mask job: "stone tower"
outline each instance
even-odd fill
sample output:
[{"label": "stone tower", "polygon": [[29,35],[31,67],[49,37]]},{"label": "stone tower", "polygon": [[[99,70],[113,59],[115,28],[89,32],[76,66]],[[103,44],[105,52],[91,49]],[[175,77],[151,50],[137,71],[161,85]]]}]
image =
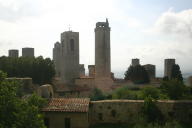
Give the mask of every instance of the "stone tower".
[{"label": "stone tower", "polygon": [[175,64],[175,59],[165,59],[164,64],[164,76],[168,76],[170,79],[171,77],[172,66]]},{"label": "stone tower", "polygon": [[85,77],[85,69],[84,64],[79,64],[79,76],[81,77]]},{"label": "stone tower", "polygon": [[99,88],[104,91],[109,91],[112,84],[111,73],[111,64],[110,47],[110,29],[109,24],[107,19],[106,18],[106,22],[98,22],[96,23],[95,34],[95,85],[98,89]]},{"label": "stone tower", "polygon": [[55,65],[56,77],[60,77],[61,73],[61,43],[57,42],[54,44],[53,53],[53,60]]},{"label": "stone tower", "polygon": [[13,57],[17,58],[19,55],[19,51],[16,49],[11,49],[10,51],[9,49],[8,55],[9,53],[9,57]]},{"label": "stone tower", "polygon": [[147,65],[143,65],[143,66],[147,72],[149,76],[150,79],[152,80],[156,78],[156,66],[151,64],[145,64]]},{"label": "stone tower", "polygon": [[111,73],[111,66],[110,45],[110,29],[109,24],[107,19],[106,18],[106,22],[98,22],[96,23],[95,34],[95,72],[96,78],[103,77],[110,77]]},{"label": "stone tower", "polygon": [[22,48],[22,57],[34,57],[34,48],[30,48],[26,47],[27,48]]},{"label": "stone tower", "polygon": [[140,60],[136,58],[134,59],[132,59],[132,66],[135,66],[140,65]]},{"label": "stone tower", "polygon": [[79,78],[79,33],[77,32],[67,31],[62,33],[61,34],[61,66],[61,79],[63,83],[70,84],[74,84],[75,78]]}]

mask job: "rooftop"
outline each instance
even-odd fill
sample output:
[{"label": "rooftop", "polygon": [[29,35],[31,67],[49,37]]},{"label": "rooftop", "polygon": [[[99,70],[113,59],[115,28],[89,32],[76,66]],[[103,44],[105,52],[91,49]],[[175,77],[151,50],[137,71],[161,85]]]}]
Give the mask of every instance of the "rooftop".
[{"label": "rooftop", "polygon": [[53,98],[49,100],[48,104],[44,109],[43,107],[42,111],[47,112],[47,111],[54,112],[88,112],[90,99],[88,98]]}]

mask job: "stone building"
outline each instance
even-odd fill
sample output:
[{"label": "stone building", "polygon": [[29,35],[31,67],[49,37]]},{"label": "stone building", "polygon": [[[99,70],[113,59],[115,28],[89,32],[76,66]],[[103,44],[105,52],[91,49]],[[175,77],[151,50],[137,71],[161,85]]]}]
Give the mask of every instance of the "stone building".
[{"label": "stone building", "polygon": [[140,65],[140,60],[136,58],[134,59],[132,59],[132,66],[135,66]]},{"label": "stone building", "polygon": [[55,43],[53,51],[53,58],[55,65],[56,73],[61,79],[62,83],[67,84],[74,84],[76,78],[79,78],[79,33],[77,32],[67,31],[62,33],[61,34],[61,43],[57,42]]},{"label": "stone building", "polygon": [[147,72],[149,76],[149,77],[151,80],[155,79],[156,75],[156,69],[155,65],[149,64],[145,64],[147,65],[143,65],[143,66]]},{"label": "stone building", "polygon": [[19,57],[19,51],[16,49],[10,49],[8,53],[9,57],[17,57],[15,58]]},{"label": "stone building", "polygon": [[110,29],[109,24],[107,19],[106,18],[106,22],[98,22],[96,23],[95,34],[95,72],[96,78],[103,77],[110,77],[111,71],[111,66],[110,45]]},{"label": "stone building", "polygon": [[171,78],[172,66],[175,65],[175,59],[165,59],[164,62],[164,77],[167,76],[167,77]]},{"label": "stone building", "polygon": [[88,128],[89,126],[88,118],[89,104],[90,100],[87,98],[53,98],[49,100],[48,105],[44,108],[42,110],[45,114],[45,121],[44,121],[47,128]]},{"label": "stone building", "polygon": [[44,98],[53,98],[54,96],[54,92],[52,86],[53,85],[47,84],[43,85],[42,85],[38,88],[37,93],[38,95]]},{"label": "stone building", "polygon": [[[53,58],[55,65],[56,73],[58,78],[56,83],[62,84],[64,85],[62,86],[69,86],[76,85],[76,87],[81,87],[86,85],[86,87],[91,88],[97,87],[98,88],[102,89],[103,91],[107,91],[111,88],[113,81],[111,78],[111,66],[110,45],[110,29],[109,24],[107,19],[106,18],[106,22],[98,22],[96,23],[95,34],[95,65],[90,65],[88,66],[89,70],[89,76],[85,76],[85,71],[84,64],[79,64],[79,33],[77,32],[67,31],[62,33],[61,36],[61,43],[57,42],[54,46],[53,51]],[[60,79],[60,83],[59,82]]]},{"label": "stone building", "polygon": [[95,65],[88,65],[89,75],[89,77],[95,77]]},{"label": "stone building", "polygon": [[61,73],[61,67],[60,69],[61,63],[61,44],[58,42],[57,41],[54,45],[53,52],[53,60],[55,65],[56,77],[60,77]]},{"label": "stone building", "polygon": [[85,71],[84,64],[79,64],[79,75],[80,77],[84,77],[85,75]]},{"label": "stone building", "polygon": [[22,48],[22,57],[34,57],[34,48],[33,48],[25,47],[27,48]]},{"label": "stone building", "polygon": [[192,76],[189,76],[187,80],[188,85],[191,86],[192,86]]},{"label": "stone building", "polygon": [[[141,116],[141,112],[144,104],[144,100],[107,100],[95,101],[91,101],[87,98],[53,98],[48,100],[48,105],[41,109],[45,116],[44,121],[47,128],[83,128],[94,127],[95,125],[102,124],[133,124],[137,123],[137,118]],[[191,112],[192,105],[192,101],[188,100],[181,100],[177,101],[173,100],[158,100],[155,103],[162,114],[165,120],[173,119],[179,122],[191,123],[192,117],[191,118],[192,110]]]},{"label": "stone building", "polygon": [[110,46],[110,32],[111,28],[109,27],[109,23],[107,19],[106,18],[106,22],[98,22],[96,23],[95,34],[95,86],[103,90],[104,91],[110,90],[110,86],[112,85],[111,72],[111,63]]}]

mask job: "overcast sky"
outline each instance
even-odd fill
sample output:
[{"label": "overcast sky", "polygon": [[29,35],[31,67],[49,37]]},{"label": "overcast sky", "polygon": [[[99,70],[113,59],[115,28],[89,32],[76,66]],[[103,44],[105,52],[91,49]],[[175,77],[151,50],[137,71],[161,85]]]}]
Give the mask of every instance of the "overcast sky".
[{"label": "overcast sky", "polygon": [[21,47],[35,47],[35,56],[41,55],[45,57],[52,57],[52,49],[56,41],[60,41],[60,32],[68,31],[70,25],[72,30],[80,33],[80,63],[85,64],[87,71],[87,65],[94,64],[94,33],[95,23],[99,21],[105,21],[105,18],[108,18],[111,29],[111,58],[112,70],[117,77],[122,77],[125,71],[130,64],[132,58],[139,58],[142,65],[143,64],[156,64],[157,76],[163,75],[164,65],[164,58],[175,58],[177,63],[179,64],[183,73],[188,73],[192,72],[192,0],[0,0],[0,56],[7,55],[9,49],[19,49],[21,54]]}]

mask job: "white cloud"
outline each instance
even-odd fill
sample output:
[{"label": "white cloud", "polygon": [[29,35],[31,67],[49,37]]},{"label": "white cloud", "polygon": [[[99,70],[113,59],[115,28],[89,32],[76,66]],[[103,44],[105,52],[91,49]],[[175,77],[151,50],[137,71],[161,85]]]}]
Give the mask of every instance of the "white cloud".
[{"label": "white cloud", "polygon": [[14,22],[20,19],[25,17],[36,16],[42,13],[41,10],[42,12],[40,5],[41,7],[41,1],[43,0],[32,0],[34,1],[28,0],[18,0],[20,1],[12,0],[0,0],[0,20],[8,21],[10,22]]},{"label": "white cloud", "polygon": [[154,28],[153,27],[153,32],[157,32],[165,34],[172,34],[178,36],[185,36],[189,38],[192,38],[192,9],[186,10],[179,12],[178,13],[173,11],[173,9],[169,9],[168,11],[162,14],[156,22]]},{"label": "white cloud", "polygon": [[[162,60],[166,58],[175,58],[177,63],[180,65],[182,71],[185,72],[191,72],[192,70],[191,65],[192,55],[191,57],[192,51],[192,22],[192,9],[186,10],[184,10],[180,12],[174,12],[173,9],[169,9],[168,11],[163,13],[157,20],[152,28],[148,29],[144,32],[149,41],[147,46],[147,49],[153,49],[153,51],[149,53],[149,52],[145,51],[144,53],[147,54],[147,52],[149,56],[152,60],[156,60],[160,62],[159,60]],[[164,70],[163,63],[160,64],[154,61],[157,65],[159,69]],[[150,58],[146,58],[144,59],[146,60],[150,60]],[[153,40],[149,40],[150,36]]]}]

